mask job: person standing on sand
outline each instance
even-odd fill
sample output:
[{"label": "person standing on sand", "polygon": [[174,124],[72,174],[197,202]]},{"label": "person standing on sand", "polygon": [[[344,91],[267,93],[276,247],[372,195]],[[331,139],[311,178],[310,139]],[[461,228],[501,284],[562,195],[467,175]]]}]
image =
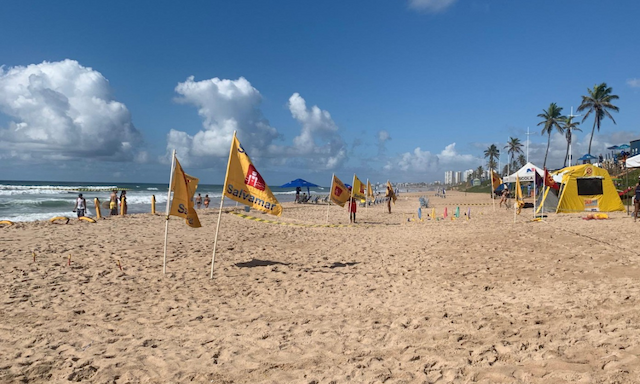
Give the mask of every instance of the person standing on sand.
[{"label": "person standing on sand", "polygon": [[297,186],[299,187],[296,187],[295,203],[300,203],[300,197],[301,187]]},{"label": "person standing on sand", "polygon": [[393,194],[393,192],[392,188],[388,185],[387,184],[387,189],[386,193],[387,201],[388,213],[391,214],[391,202]]},{"label": "person standing on sand", "polygon": [[123,190],[121,192],[120,199],[121,213],[126,216],[127,212],[126,193],[126,192],[127,191]]},{"label": "person standing on sand", "polygon": [[[348,202],[348,208],[350,212],[350,223],[356,223],[357,200],[353,197],[354,196],[350,196]],[[348,188],[350,195],[351,195],[352,188],[348,186]]]},{"label": "person standing on sand", "polygon": [[635,188],[634,209],[635,207],[634,214],[634,222],[638,221],[637,220],[638,214],[640,210],[640,175],[639,178],[638,183]]},{"label": "person standing on sand", "polygon": [[86,201],[83,197],[83,194],[80,193],[77,198],[73,212],[77,212],[77,216],[78,218],[83,217],[85,216],[85,212],[87,205],[86,206]]},{"label": "person standing on sand", "polygon": [[200,193],[198,193],[198,195],[195,199],[195,204],[196,202],[197,209],[200,209],[202,204],[202,198]]},{"label": "person standing on sand", "polygon": [[206,194],[204,200],[204,204],[205,208],[208,208],[210,203],[210,199],[208,195],[209,194]]},{"label": "person standing on sand", "polygon": [[117,194],[117,190],[114,190],[111,192],[110,199],[109,207],[110,211],[110,215],[118,215],[118,202],[117,204],[118,199]]}]

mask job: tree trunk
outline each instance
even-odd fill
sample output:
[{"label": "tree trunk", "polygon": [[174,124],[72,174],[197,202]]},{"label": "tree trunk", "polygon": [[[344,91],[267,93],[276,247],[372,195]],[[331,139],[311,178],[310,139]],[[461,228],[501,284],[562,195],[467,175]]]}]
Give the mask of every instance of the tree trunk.
[{"label": "tree trunk", "polygon": [[569,155],[569,148],[571,144],[571,134],[570,130],[568,130],[567,135],[567,148],[566,152],[565,157],[563,168],[566,167],[567,160]]},{"label": "tree trunk", "polygon": [[550,144],[550,130],[548,133],[548,142],[546,151],[544,161],[543,168],[547,169],[546,168],[546,164],[548,153],[549,148]]},{"label": "tree trunk", "polygon": [[598,118],[596,113],[594,116],[594,124],[592,129],[592,133],[590,139],[588,150],[588,154],[591,154],[591,149],[592,141],[594,134],[596,126],[597,121],[598,123]]}]

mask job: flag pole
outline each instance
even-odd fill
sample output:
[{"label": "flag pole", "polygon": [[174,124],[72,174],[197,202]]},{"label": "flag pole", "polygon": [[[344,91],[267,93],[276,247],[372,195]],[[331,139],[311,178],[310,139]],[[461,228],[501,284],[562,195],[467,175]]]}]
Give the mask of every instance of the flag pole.
[{"label": "flag pole", "polygon": [[350,200],[348,205],[349,219],[351,223],[351,204],[353,204],[353,198],[355,187],[355,178],[356,176],[354,172],[354,174],[351,189]]},{"label": "flag pole", "polygon": [[493,178],[494,176],[493,169],[490,169],[490,182],[491,196],[493,208],[493,211],[495,211],[495,200],[494,195]]},{"label": "flag pole", "polygon": [[333,182],[335,178],[335,173],[333,173],[332,176],[332,180],[330,186],[329,201],[327,206],[326,221],[328,224],[329,214],[329,208],[331,204],[331,198],[333,191]]},{"label": "flag pole", "polygon": [[365,195],[365,208],[367,212],[368,210],[368,201],[369,195],[369,180],[367,177],[367,189]]},{"label": "flag pole", "polygon": [[234,131],[229,154],[227,169],[224,182],[223,187],[220,206],[219,208],[219,212],[215,234],[214,241],[213,251],[212,256],[211,268],[210,279],[213,279],[214,267],[218,236],[221,219],[221,217],[223,206],[225,194],[224,194],[228,179],[229,169],[232,152],[233,145],[235,141],[236,137],[236,131]]},{"label": "flag pole", "polygon": [[163,275],[167,274],[166,273],[166,265],[167,247],[169,216],[171,204],[171,194],[173,181],[173,177],[175,169],[176,150],[174,149],[172,153],[172,158],[170,176],[166,209],[165,231],[164,244],[163,267]]}]

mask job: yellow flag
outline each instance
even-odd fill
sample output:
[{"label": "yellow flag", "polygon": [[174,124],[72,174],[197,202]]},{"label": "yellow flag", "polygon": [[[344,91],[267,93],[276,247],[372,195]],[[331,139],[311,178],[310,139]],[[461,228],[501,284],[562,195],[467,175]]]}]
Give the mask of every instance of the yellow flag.
[{"label": "yellow flag", "polygon": [[330,197],[332,202],[342,207],[346,204],[350,197],[349,191],[342,181],[334,175],[331,186],[331,192]]},{"label": "yellow flag", "polygon": [[517,212],[519,215],[521,211],[521,210],[524,205],[524,200],[522,192],[521,186],[518,175],[516,175],[516,201],[518,205]]},{"label": "yellow flag", "polygon": [[199,179],[186,174],[183,170],[177,158],[175,160],[175,167],[171,189],[174,193],[169,215],[177,216],[185,218],[186,224],[194,228],[202,227],[194,207],[193,196],[194,195],[198,185]]},{"label": "yellow flag", "polygon": [[372,200],[374,199],[374,195],[371,183],[367,179],[367,197],[371,199]]},{"label": "yellow flag", "polygon": [[491,185],[492,183],[492,191],[494,191],[502,184],[502,180],[496,172],[492,170],[491,172],[492,176]]},{"label": "yellow flag", "polygon": [[253,164],[234,134],[231,146],[227,171],[223,193],[227,197],[238,202],[273,215],[280,216],[282,212],[282,207],[279,203],[262,177]]},{"label": "yellow flag", "polygon": [[366,185],[360,181],[356,175],[354,173],[354,184],[352,188],[353,197],[357,199],[362,200],[366,199]]},{"label": "yellow flag", "polygon": [[388,180],[387,183],[387,192],[385,196],[391,198],[393,203],[395,204],[397,197],[391,184]]}]

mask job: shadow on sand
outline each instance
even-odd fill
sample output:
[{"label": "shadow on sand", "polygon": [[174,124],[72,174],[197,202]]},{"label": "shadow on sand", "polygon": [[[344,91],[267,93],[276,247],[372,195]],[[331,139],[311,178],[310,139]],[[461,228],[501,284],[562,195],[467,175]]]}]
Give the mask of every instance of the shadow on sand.
[{"label": "shadow on sand", "polygon": [[235,266],[239,267],[240,268],[244,268],[265,267],[275,265],[289,265],[289,263],[285,263],[276,261],[266,260],[252,259],[251,261],[247,262],[236,263]]}]

